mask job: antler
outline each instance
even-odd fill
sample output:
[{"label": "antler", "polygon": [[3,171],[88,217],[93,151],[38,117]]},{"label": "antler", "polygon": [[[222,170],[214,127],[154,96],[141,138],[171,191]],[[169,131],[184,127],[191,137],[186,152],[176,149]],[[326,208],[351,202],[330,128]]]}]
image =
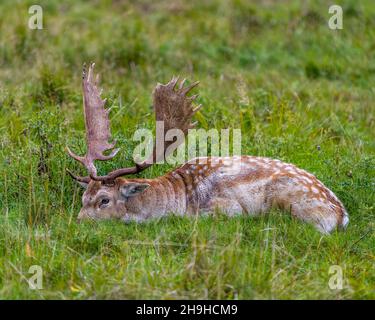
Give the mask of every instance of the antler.
[{"label": "antler", "polygon": [[[156,121],[160,121],[163,122],[164,126],[163,138],[164,138],[166,133],[171,129],[181,129],[185,136],[189,129],[193,128],[196,123],[191,123],[191,117],[201,108],[201,104],[194,108],[193,108],[192,103],[198,96],[197,94],[190,97],[186,95],[200,83],[196,82],[187,87],[184,87],[186,79],[181,82],[178,90],[175,90],[179,77],[173,77],[171,81],[166,85],[158,84],[154,91],[153,97]],[[155,144],[152,156],[152,159],[147,160],[146,162],[158,162],[159,160],[163,160],[170,154],[167,154],[168,148],[174,141],[166,141],[163,139],[164,143],[164,148],[159,149],[165,152],[157,155],[157,149]]]},{"label": "antler", "polygon": [[164,137],[166,132],[171,129],[180,129],[185,135],[190,128],[196,125],[191,123],[192,116],[202,107],[200,105],[194,108],[192,104],[197,95],[189,97],[186,95],[200,82],[196,82],[184,88],[185,79],[181,82],[177,90],[176,87],[179,77],[173,77],[171,81],[165,85],[159,83],[154,90],[153,97],[156,121],[163,121],[164,125],[164,134],[163,136],[164,148],[160,148],[165,152],[157,154],[156,143],[154,146],[153,152],[150,159],[132,167],[117,169],[104,176],[97,176],[97,171],[93,161],[98,160],[104,161],[112,159],[120,149],[113,150],[111,154],[107,156],[102,153],[114,148],[115,143],[109,143],[110,135],[108,112],[104,107],[105,101],[100,98],[100,93],[97,86],[98,82],[98,76],[93,82],[93,73],[94,63],[89,68],[87,79],[84,70],[83,77],[84,107],[86,130],[86,137],[88,149],[87,153],[85,157],[77,156],[67,147],[69,155],[86,166],[90,176],[84,177],[76,176],[69,171],[67,172],[75,179],[82,182],[89,182],[90,178],[97,181],[112,182],[116,178],[120,176],[139,173],[153,164],[166,158],[168,147],[174,141],[165,141]]},{"label": "antler", "polygon": [[[153,102],[156,121],[162,121],[164,125],[163,142],[165,147],[158,149],[155,142],[151,157],[147,160],[139,164],[137,162],[134,167],[124,168],[115,170],[105,176],[95,177],[91,177],[95,180],[104,181],[111,181],[120,176],[131,174],[135,174],[140,172],[151,166],[155,163],[166,158],[169,154],[167,153],[169,145],[175,141],[165,141],[164,137],[166,132],[171,129],[180,129],[185,135],[189,129],[194,127],[197,123],[191,123],[191,117],[203,106],[199,105],[194,108],[192,103],[199,95],[187,96],[187,94],[200,83],[196,82],[184,88],[184,86],[186,79],[181,82],[178,89],[175,88],[180,77],[173,77],[172,80],[165,85],[159,83],[156,87],[153,93]],[[165,152],[159,154],[156,152],[159,150],[163,150]]]},{"label": "antler", "polygon": [[[97,170],[94,163],[95,160],[99,160],[103,161],[112,159],[120,149],[113,150],[110,155],[104,155],[104,152],[113,149],[116,142],[109,143],[109,139],[111,138],[110,129],[110,124],[108,116],[109,111],[104,108],[106,100],[100,99],[101,91],[98,87],[99,81],[99,76],[97,75],[94,81],[94,62],[90,65],[87,76],[84,65],[82,82],[83,90],[83,100],[85,120],[86,132],[87,152],[84,157],[76,155],[67,146],[67,151],[71,157],[80,162],[87,168],[90,176],[96,177],[97,173]],[[77,180],[82,179],[87,180],[87,177],[77,177],[73,175]]]}]

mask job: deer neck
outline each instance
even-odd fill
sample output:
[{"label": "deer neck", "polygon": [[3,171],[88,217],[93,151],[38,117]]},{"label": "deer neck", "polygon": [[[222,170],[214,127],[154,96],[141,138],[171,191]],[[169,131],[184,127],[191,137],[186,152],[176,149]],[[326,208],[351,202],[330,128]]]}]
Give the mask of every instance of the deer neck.
[{"label": "deer neck", "polygon": [[122,183],[132,182],[147,183],[151,186],[141,194],[135,197],[129,198],[125,204],[127,213],[137,215],[141,220],[153,217],[161,217],[171,213],[182,215],[186,212],[187,204],[185,185],[181,179],[176,178],[170,173],[163,176],[152,179],[125,179]]}]

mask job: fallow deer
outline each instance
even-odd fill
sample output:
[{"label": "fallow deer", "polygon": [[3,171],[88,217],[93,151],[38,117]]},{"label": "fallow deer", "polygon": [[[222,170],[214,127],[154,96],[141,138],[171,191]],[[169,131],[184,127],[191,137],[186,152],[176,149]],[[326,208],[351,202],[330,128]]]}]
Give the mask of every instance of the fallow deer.
[{"label": "fallow deer", "polygon": [[[85,177],[77,176],[68,171],[71,176],[86,188],[82,198],[83,205],[78,216],[78,220],[87,218],[96,219],[105,219],[114,218],[128,222],[133,221],[139,222],[147,219],[165,216],[171,213],[179,215],[194,215],[198,213],[212,213],[219,210],[230,216],[237,214],[260,215],[268,212],[271,208],[276,207],[288,212],[293,216],[303,221],[311,223],[322,233],[328,233],[337,228],[344,229],[349,221],[348,214],[339,199],[313,175],[293,165],[277,160],[252,156],[216,157],[197,158],[162,176],[152,179],[126,179],[121,176],[139,173],[169,155],[164,151],[158,155],[154,145],[151,161],[136,163],[133,167],[118,169],[104,176],[98,176],[94,161],[99,160],[104,161],[112,159],[120,149],[113,150],[116,144],[108,142],[111,138],[109,116],[98,86],[98,76],[94,77],[92,63],[87,73],[83,71],[83,99],[86,130],[87,153],[84,157],[78,156],[67,147],[68,154],[87,168],[89,175]],[[174,128],[180,129],[185,134],[195,125],[191,123],[191,118],[200,107],[194,107],[193,101],[196,96],[187,95],[198,83],[186,87],[183,80],[177,88],[178,78],[173,78],[167,85],[158,84],[153,93],[153,105],[157,121],[164,121],[164,131]],[[172,141],[164,141],[164,150],[171,145]],[[112,151],[110,155],[105,155],[105,151]]]}]

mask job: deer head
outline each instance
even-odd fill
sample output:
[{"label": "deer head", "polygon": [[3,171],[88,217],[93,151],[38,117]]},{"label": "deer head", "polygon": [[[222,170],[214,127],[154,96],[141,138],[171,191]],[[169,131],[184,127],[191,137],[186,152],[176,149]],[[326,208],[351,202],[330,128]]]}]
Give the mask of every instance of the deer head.
[{"label": "deer head", "polygon": [[[122,179],[118,177],[139,173],[155,163],[165,159],[173,151],[168,148],[174,141],[163,141],[164,148],[156,148],[156,142],[150,159],[130,167],[115,170],[104,176],[98,176],[94,160],[106,161],[110,160],[118,153],[119,149],[115,147],[116,142],[111,142],[109,112],[105,107],[106,100],[101,98],[101,91],[99,87],[99,76],[94,77],[94,64],[90,64],[87,74],[84,66],[82,83],[83,89],[83,100],[86,134],[87,152],[85,156],[78,156],[67,147],[68,154],[73,158],[85,166],[88,172],[88,176],[77,176],[68,170],[69,175],[78,182],[86,189],[82,197],[82,208],[79,214],[79,219],[87,218],[100,219],[122,217],[126,212],[128,202],[144,193],[149,186],[148,180],[136,179]],[[186,96],[199,82],[194,83],[189,86],[184,86],[185,80],[181,81],[178,88],[176,88],[179,78],[174,76],[171,81],[164,85],[158,83],[153,93],[153,103],[156,121],[164,121],[164,134],[171,129],[180,129],[186,135],[189,129],[195,126],[191,122],[192,117],[202,106],[193,107],[192,101],[198,96]],[[110,152],[107,156],[105,152]],[[162,152],[156,150],[164,150]]]}]

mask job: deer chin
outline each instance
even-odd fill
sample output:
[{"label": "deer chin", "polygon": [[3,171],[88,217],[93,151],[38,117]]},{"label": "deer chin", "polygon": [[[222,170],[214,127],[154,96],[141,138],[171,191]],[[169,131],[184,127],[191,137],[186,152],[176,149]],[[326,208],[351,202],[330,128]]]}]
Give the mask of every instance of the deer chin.
[{"label": "deer chin", "polygon": [[141,223],[145,221],[146,219],[146,218],[136,214],[127,213],[121,217],[121,219],[124,223],[128,224],[132,222]]},{"label": "deer chin", "polygon": [[106,209],[99,210],[91,209],[93,210],[81,209],[81,210],[78,216],[78,222],[80,222],[84,220],[118,220],[122,218],[122,214],[114,208],[110,208]]},{"label": "deer chin", "polygon": [[93,212],[84,208],[82,208],[79,213],[77,218],[77,222],[79,223],[85,220],[95,220],[96,218],[93,214]]}]

